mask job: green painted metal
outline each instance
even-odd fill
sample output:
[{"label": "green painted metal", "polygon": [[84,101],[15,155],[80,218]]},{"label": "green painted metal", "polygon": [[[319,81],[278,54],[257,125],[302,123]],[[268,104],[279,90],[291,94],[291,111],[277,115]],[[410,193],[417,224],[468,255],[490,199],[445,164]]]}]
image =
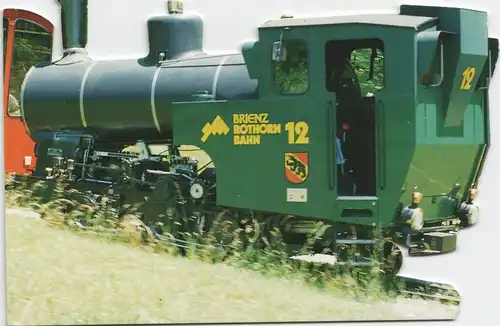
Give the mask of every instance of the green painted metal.
[{"label": "green painted metal", "polygon": [[[259,79],[259,101],[239,101],[208,103],[185,103],[173,105],[174,139],[176,143],[195,145],[207,151],[214,161],[217,171],[219,204],[223,205],[323,218],[338,222],[347,222],[388,227],[397,223],[398,208],[411,203],[411,194],[415,186],[425,196],[421,204],[427,222],[454,217],[458,203],[464,198],[479,163],[478,156],[487,142],[486,95],[488,90],[476,88],[489,57],[496,63],[496,55],[488,57],[488,42],[485,13],[463,9],[402,6],[401,12],[406,15],[417,15],[430,18],[412,26],[405,25],[393,26],[368,22],[331,24],[314,22],[299,24],[292,23],[283,35],[286,40],[300,39],[307,40],[310,61],[308,90],[303,94],[286,96],[277,93],[272,76],[272,44],[280,39],[282,28],[288,26],[285,19],[274,27],[272,23],[260,29],[258,43],[246,42],[243,52],[251,76]],[[335,129],[335,105],[335,97],[325,89],[324,44],[331,40],[371,39],[380,38],[384,43],[385,67],[385,84],[383,89],[376,92],[377,190],[373,197],[337,197],[337,188],[333,185],[335,176],[332,152]],[[265,113],[270,122],[281,126],[281,134],[262,136],[260,145],[235,146],[233,142],[233,114]],[[289,184],[284,175],[284,152],[309,152],[309,177],[304,183],[297,185]],[[284,127],[288,121],[306,121],[309,127],[310,144],[289,145]],[[200,141],[204,125],[212,124],[218,115],[227,127],[227,134],[213,135],[205,142]],[[307,188],[308,203],[286,203],[286,188]],[[360,208],[372,210],[373,216],[342,217],[341,212],[347,208]],[[470,89],[461,90],[462,73],[469,65],[477,70],[470,82]],[[440,68],[441,43],[443,47],[445,76],[440,84]],[[182,128],[186,121],[190,121],[191,129]],[[461,183],[458,190],[454,188],[455,183]]]},{"label": "green painted metal", "polygon": [[[174,127],[187,119],[191,119],[193,128],[174,128],[174,139],[177,144],[190,144],[201,148],[209,154],[217,170],[217,183],[224,186],[217,186],[217,198],[220,205],[263,210],[271,212],[280,212],[307,216],[327,218],[335,214],[336,189],[327,182],[333,173],[330,168],[333,157],[328,155],[328,147],[331,142],[327,141],[330,137],[328,120],[331,113],[324,98],[312,99],[304,95],[304,97],[272,99],[257,101],[236,101],[215,103],[175,104],[173,110]],[[286,203],[286,190],[289,186],[285,177],[284,156],[286,152],[305,152],[309,154],[309,177],[300,187],[308,189],[308,203]],[[257,114],[270,124],[273,134],[260,134],[260,145],[234,145],[235,139],[234,128],[242,125],[233,123],[240,115]],[[288,136],[285,130],[285,123],[290,122],[307,121],[310,127],[308,135],[311,144],[305,145],[286,145]],[[228,129],[228,135],[211,134],[203,143],[201,130],[207,123],[214,127],[214,133],[218,130],[223,131],[225,125]],[[198,117],[193,121],[192,116]]]},{"label": "green painted metal", "polygon": [[[415,113],[416,131],[416,145],[400,201],[406,199],[414,186],[425,195],[420,206],[424,209],[426,221],[440,220],[453,217],[456,212],[456,205],[466,198],[467,192],[475,178],[476,168],[485,158],[483,154],[489,139],[487,112],[488,108],[487,95],[488,89],[483,87],[492,73],[489,66],[490,62],[496,62],[498,50],[488,38],[486,13],[456,8],[442,8],[411,6],[402,6],[402,12],[406,14],[425,15],[431,14],[439,17],[441,31],[424,32],[424,37],[417,37],[417,52],[419,56],[419,73],[430,71],[423,68],[433,67],[437,73],[433,80],[426,80],[426,85],[417,84]],[[443,49],[444,67],[440,68],[441,43]],[[468,67],[475,69],[475,73],[467,80]],[[425,65],[426,61],[431,64]]]},{"label": "green painted metal", "polygon": [[88,0],[59,0],[61,7],[61,19],[63,28],[62,35],[63,45],[64,49],[77,48],[85,48],[87,44],[87,27],[88,21],[87,17],[88,9]]},{"label": "green painted metal", "polygon": [[[485,12],[456,8],[445,8],[417,6],[402,6],[401,13],[405,14],[422,16],[431,15],[439,17],[440,28],[448,33],[444,40],[444,72],[445,77],[440,87],[442,98],[441,109],[445,115],[444,127],[458,127],[462,124],[465,111],[472,97],[482,69],[488,56],[488,37],[487,16]],[[477,73],[467,69],[469,67],[477,71]],[[471,79],[465,78],[470,73]]]}]

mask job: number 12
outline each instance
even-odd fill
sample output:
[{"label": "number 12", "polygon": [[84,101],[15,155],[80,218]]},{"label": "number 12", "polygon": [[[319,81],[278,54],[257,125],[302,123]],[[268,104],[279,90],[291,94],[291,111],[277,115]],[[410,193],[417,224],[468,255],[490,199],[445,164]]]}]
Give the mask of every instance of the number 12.
[{"label": "number 12", "polygon": [[297,122],[290,122],[286,123],[285,128],[285,129],[288,133],[288,143],[291,144],[309,144],[309,137],[307,136],[309,129],[309,127],[307,123],[303,121],[299,121]]},{"label": "number 12", "polygon": [[475,75],[476,71],[476,70],[474,67],[468,66],[461,75],[463,76],[461,84],[460,89],[465,90],[469,90],[471,87],[471,83]]}]

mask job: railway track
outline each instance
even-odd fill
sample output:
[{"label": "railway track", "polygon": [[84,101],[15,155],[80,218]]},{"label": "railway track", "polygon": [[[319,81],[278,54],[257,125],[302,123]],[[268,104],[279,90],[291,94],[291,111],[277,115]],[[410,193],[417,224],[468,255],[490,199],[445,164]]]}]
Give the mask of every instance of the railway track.
[{"label": "railway track", "polygon": [[398,276],[404,282],[405,286],[400,292],[403,296],[408,297],[418,297],[427,300],[438,301],[444,303],[458,305],[460,302],[460,295],[456,289],[449,285],[406,277]]},{"label": "railway track", "polygon": [[[436,301],[445,304],[459,305],[460,301],[460,295],[456,289],[449,285],[440,283],[416,279],[403,276],[395,276],[395,283],[400,284],[397,291],[399,295],[408,298],[417,298],[425,300]],[[316,255],[300,256],[290,256],[289,259],[292,260],[311,263],[317,265],[328,265],[332,266],[345,265],[350,265],[350,261],[344,262],[338,262],[334,255],[317,254]],[[202,250],[205,246],[198,244],[192,245],[186,241],[174,237],[170,235],[165,236],[153,231],[153,233],[158,240],[163,243],[181,248],[188,249],[188,245],[191,250]],[[222,244],[218,245],[223,249],[228,249]],[[357,261],[356,265],[361,265]],[[367,267],[370,263],[366,262]]]}]

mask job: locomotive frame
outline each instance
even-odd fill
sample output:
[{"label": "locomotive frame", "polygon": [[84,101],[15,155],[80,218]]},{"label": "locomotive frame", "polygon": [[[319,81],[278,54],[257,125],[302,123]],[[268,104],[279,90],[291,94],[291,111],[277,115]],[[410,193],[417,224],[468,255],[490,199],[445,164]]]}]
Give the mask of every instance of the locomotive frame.
[{"label": "locomotive frame", "polygon": [[[109,61],[94,61],[86,54],[86,1],[61,1],[65,56],[57,62],[40,63],[29,71],[22,86],[21,109],[26,129],[35,141],[37,162],[32,178],[42,180],[65,179],[74,187],[113,198],[117,206],[149,198],[147,205],[158,210],[190,204],[192,220],[182,227],[198,231],[208,216],[221,209],[257,212],[265,229],[280,227],[291,249],[303,245],[307,233],[320,221],[327,225],[318,253],[328,249],[343,263],[365,265],[370,263],[370,257],[346,258],[347,246],[376,246],[386,258],[395,252],[398,257],[391,269],[396,274],[403,261],[397,242],[407,245],[411,255],[439,254],[455,250],[458,229],[476,223],[480,208],[475,201],[478,181],[489,143],[488,88],[498,57],[498,39],[488,38],[487,28],[472,27],[474,22],[486,23],[487,13],[466,9],[403,5],[399,14],[304,18],[282,17],[259,26],[259,41],[245,43],[241,53],[215,56],[202,52],[203,23],[197,15],[184,15],[181,3],[169,1],[169,14],[152,17],[148,20],[150,54],[146,58]],[[370,76],[378,53],[383,53],[383,87],[372,94],[358,94],[359,79],[355,76],[336,78],[346,72],[345,56],[360,48],[370,49]],[[180,156],[180,145],[192,145],[205,150],[216,168],[200,168],[195,160]],[[167,144],[167,155],[153,155],[149,147],[155,144]],[[138,144],[139,153],[123,153],[123,147]],[[289,74],[306,66],[307,71],[297,75]],[[335,83],[328,86],[330,72]],[[84,200],[92,202],[92,194]]]}]

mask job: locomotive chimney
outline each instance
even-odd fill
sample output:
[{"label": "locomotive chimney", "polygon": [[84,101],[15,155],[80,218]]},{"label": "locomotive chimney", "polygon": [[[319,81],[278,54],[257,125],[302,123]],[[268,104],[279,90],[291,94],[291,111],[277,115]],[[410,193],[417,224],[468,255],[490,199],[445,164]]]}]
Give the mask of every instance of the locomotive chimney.
[{"label": "locomotive chimney", "polygon": [[80,52],[86,52],[85,48],[87,44],[88,5],[88,0],[58,0],[61,7],[61,15],[62,33],[63,49],[66,54]]},{"label": "locomotive chimney", "polygon": [[183,13],[183,2],[180,0],[167,0],[167,5],[168,15],[160,15],[152,17],[148,19],[148,29],[149,53],[145,60],[148,64],[155,65],[159,62],[166,60],[171,60],[203,53],[202,47],[203,45],[203,21],[198,15],[188,15]]}]

